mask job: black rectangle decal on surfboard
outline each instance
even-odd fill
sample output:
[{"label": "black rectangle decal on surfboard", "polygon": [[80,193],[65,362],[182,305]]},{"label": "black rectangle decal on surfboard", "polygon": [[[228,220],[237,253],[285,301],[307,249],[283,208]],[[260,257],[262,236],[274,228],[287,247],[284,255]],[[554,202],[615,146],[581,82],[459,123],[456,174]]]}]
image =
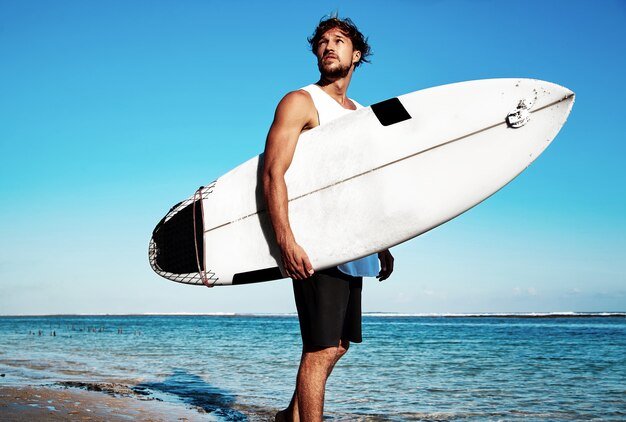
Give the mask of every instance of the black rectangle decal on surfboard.
[{"label": "black rectangle decal on surfboard", "polygon": [[276,280],[284,278],[278,266],[269,268],[234,274],[232,284],[235,285],[248,284],[266,281]]},{"label": "black rectangle decal on surfboard", "polygon": [[398,98],[395,97],[388,100],[371,105],[372,110],[380,122],[384,126],[389,126],[412,118],[411,117]]}]

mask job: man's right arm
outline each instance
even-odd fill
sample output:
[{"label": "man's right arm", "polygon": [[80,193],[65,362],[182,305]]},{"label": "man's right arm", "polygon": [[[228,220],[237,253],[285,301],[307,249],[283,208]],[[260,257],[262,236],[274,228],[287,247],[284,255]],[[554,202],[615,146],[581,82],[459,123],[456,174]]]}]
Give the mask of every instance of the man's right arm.
[{"label": "man's right arm", "polygon": [[288,194],[284,176],[292,161],[298,139],[302,131],[313,126],[312,115],[316,116],[314,106],[309,96],[302,91],[295,91],[286,95],[281,101],[277,107],[275,115],[267,137],[264,156],[263,183],[265,198],[270,218],[281,254],[284,268],[288,276],[294,279],[302,279],[310,277],[313,273],[313,268],[305,251],[297,244],[289,223],[288,204]]}]

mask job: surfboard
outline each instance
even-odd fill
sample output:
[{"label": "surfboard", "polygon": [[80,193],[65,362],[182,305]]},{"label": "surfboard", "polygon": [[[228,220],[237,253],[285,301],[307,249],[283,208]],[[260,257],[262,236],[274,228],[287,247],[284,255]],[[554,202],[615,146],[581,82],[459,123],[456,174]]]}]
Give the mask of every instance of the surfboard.
[{"label": "surfboard", "polygon": [[[530,165],[548,146],[566,121],[574,102],[574,92],[553,83],[530,79],[489,79],[457,83],[421,90],[377,103],[305,132],[300,136],[291,165],[285,176],[288,189],[290,222],[297,242],[306,250],[314,269],[325,269],[400,244],[442,224],[475,206],[503,187]],[[199,189],[190,197],[172,207],[155,228],[149,246],[149,261],[154,271],[161,276],[180,283],[211,286],[244,284],[280,279],[284,274],[264,200],[261,178],[263,154],[251,159]]]}]

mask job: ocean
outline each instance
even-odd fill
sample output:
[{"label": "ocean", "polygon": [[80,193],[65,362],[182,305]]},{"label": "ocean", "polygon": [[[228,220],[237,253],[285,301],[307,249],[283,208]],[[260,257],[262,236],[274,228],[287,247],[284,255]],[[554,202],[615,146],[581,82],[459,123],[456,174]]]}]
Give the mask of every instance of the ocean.
[{"label": "ocean", "polygon": [[[325,410],[328,420],[369,420],[392,421],[417,420],[517,421],[626,420],[626,314],[580,314],[450,315],[442,316],[378,314],[363,316],[364,343],[354,344],[335,369],[327,386]],[[133,315],[125,316],[38,316],[0,317],[0,385],[39,385],[84,387],[123,395],[124,388],[138,395],[197,408],[206,420],[223,421],[263,420],[288,404],[292,394],[301,350],[297,317],[293,315]]]}]

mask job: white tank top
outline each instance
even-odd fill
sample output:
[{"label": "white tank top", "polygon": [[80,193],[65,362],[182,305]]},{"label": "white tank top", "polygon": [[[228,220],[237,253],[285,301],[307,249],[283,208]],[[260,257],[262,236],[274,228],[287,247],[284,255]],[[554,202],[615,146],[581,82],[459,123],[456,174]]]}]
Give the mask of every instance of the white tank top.
[{"label": "white tank top", "polygon": [[[317,84],[312,84],[300,89],[309,93],[313,101],[318,113],[319,123],[320,125],[340,117],[354,111],[343,107],[334,99],[324,91]],[[362,108],[364,107],[354,100],[350,99],[358,109]]]},{"label": "white tank top", "polygon": [[[312,84],[300,89],[309,93],[317,110],[319,123],[321,125],[354,111],[343,107],[334,99],[318,86],[318,85]],[[342,272],[349,275],[357,277],[367,276],[372,277],[378,275],[379,269],[377,254],[373,254],[350,262],[338,265],[337,268]],[[350,99],[358,109],[364,107],[357,102]]]}]

